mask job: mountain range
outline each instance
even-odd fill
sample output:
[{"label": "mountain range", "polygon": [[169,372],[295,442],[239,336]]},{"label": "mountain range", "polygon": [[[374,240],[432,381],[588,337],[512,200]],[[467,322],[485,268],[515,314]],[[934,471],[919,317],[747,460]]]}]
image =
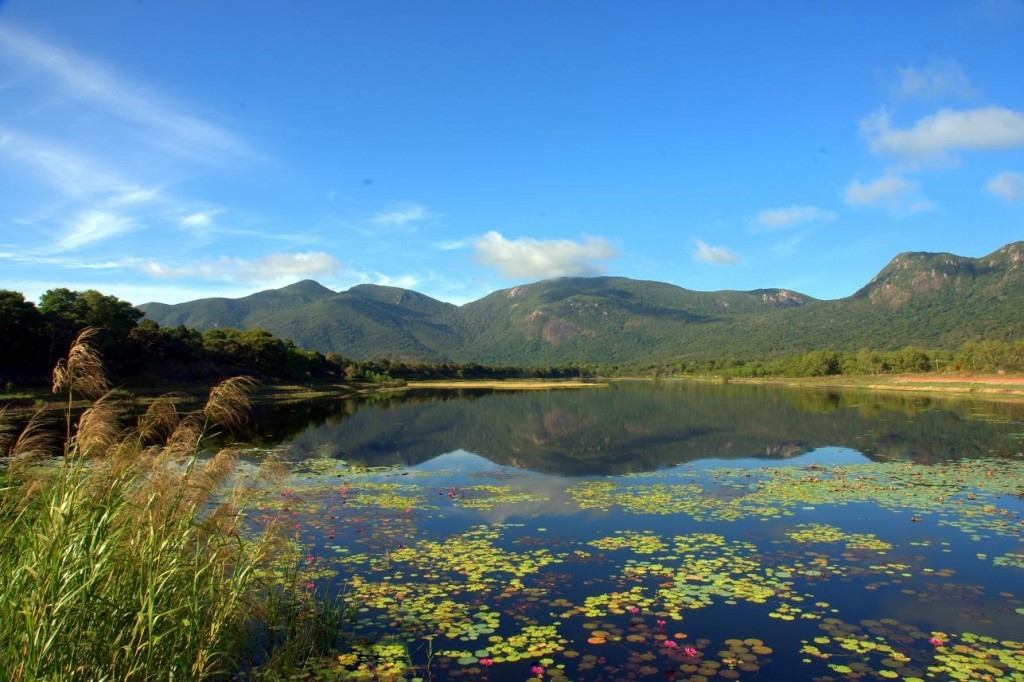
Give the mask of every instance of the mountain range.
[{"label": "mountain range", "polygon": [[468,361],[490,364],[542,365],[546,364],[666,362],[675,359],[764,358],[818,349],[852,351],[862,348],[888,350],[911,345],[928,348],[954,348],[969,340],[1015,340],[1024,337],[1024,242],[1014,242],[978,259],[946,253],[908,252],[900,254],[862,288],[845,299],[821,300],[787,289],[700,292],[665,283],[617,277],[563,277],[501,290],[459,307],[407,289],[365,284],[338,293],[310,280],[236,299],[212,298],[171,305],[151,302],[138,307],[161,326],[261,328],[302,347],[361,359],[384,356],[409,360]]}]

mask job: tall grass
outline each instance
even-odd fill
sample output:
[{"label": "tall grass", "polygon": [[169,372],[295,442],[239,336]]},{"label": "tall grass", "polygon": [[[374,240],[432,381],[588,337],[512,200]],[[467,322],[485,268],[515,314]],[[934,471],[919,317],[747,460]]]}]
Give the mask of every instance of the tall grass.
[{"label": "tall grass", "polygon": [[[253,630],[279,628],[265,614],[293,614],[314,611],[296,586],[267,581],[270,563],[298,564],[285,537],[272,526],[256,532],[243,513],[249,488],[228,488],[225,484],[235,470],[237,454],[228,449],[201,459],[205,441],[214,430],[236,426],[248,415],[249,378],[230,379],[212,390],[204,408],[181,415],[170,400],[156,400],[132,427],[124,427],[105,392],[109,389],[87,331],[80,335],[68,357],[54,372],[54,391],[67,394],[63,443],[50,437],[54,426],[45,424],[45,412],[34,416],[18,436],[0,444],[0,657],[0,680],[201,680],[218,678],[238,669],[250,651]],[[69,408],[81,396],[93,401],[76,423]]]}]

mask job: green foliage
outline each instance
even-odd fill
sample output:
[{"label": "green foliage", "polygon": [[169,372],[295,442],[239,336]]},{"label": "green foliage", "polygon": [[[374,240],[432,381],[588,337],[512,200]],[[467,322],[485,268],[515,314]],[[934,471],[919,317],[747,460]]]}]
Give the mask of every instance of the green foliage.
[{"label": "green foliage", "polygon": [[[303,578],[294,568],[301,562],[277,525],[256,533],[244,514],[248,492],[224,489],[238,456],[226,449],[211,457],[201,457],[209,429],[235,427],[247,407],[246,382],[235,378],[214,388],[204,409],[180,416],[170,401],[156,401],[133,429],[122,427],[107,396],[95,400],[73,427],[70,409],[66,415],[68,436],[60,451],[60,464],[53,465],[47,433],[35,420],[0,449],[0,625],[0,677],[13,682],[41,680],[201,680],[222,678],[242,664],[253,627],[276,627],[280,615],[267,619],[266,604],[274,604],[275,613],[339,613],[336,605],[311,605],[311,595],[301,587]],[[59,387],[72,397],[104,383],[94,352],[80,338],[59,373]],[[277,651],[308,652],[308,632],[299,637],[287,635],[270,642]],[[292,568],[291,582],[275,578],[281,565]]]},{"label": "green foliage", "polygon": [[46,337],[46,323],[42,315],[32,302],[26,302],[22,293],[6,290],[0,290],[0,327],[3,331],[0,335],[0,377],[4,382],[29,379],[43,371],[48,367],[44,344],[39,342]]}]

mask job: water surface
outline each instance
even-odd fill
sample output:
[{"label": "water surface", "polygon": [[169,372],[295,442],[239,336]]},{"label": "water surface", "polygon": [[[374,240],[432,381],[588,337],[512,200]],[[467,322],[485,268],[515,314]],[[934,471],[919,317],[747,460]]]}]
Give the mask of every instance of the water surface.
[{"label": "water surface", "polygon": [[1024,525],[1024,410],[1020,406],[858,393],[802,392],[763,387],[623,382],[602,389],[521,393],[455,392],[420,393],[369,402],[311,402],[261,410],[249,438],[254,459],[271,451],[292,463],[286,489],[267,496],[260,513],[264,522],[285,519],[305,548],[309,590],[343,592],[358,610],[354,649],[310,667],[312,673],[331,679],[569,679],[573,680],[1024,679]]}]

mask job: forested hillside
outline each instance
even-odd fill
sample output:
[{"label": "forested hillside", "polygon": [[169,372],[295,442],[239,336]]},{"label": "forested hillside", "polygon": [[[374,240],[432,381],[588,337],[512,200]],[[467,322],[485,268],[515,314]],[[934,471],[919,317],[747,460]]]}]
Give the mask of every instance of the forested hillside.
[{"label": "forested hillside", "polygon": [[698,292],[663,283],[612,277],[562,278],[500,290],[460,308],[408,290],[364,284],[338,294],[310,281],[240,299],[205,299],[177,305],[147,304],[139,307],[161,326],[183,324],[203,330],[219,326],[260,327],[303,348],[361,358],[384,356],[415,360],[479,362],[493,364],[537,364],[670,362],[679,359],[772,358],[821,349],[854,352],[862,348],[893,350],[907,346],[953,349],[973,340],[1011,341],[1024,337],[1024,242],[1016,242],[976,260],[950,254],[902,253],[860,290],[843,300],[820,300],[785,289]]}]

